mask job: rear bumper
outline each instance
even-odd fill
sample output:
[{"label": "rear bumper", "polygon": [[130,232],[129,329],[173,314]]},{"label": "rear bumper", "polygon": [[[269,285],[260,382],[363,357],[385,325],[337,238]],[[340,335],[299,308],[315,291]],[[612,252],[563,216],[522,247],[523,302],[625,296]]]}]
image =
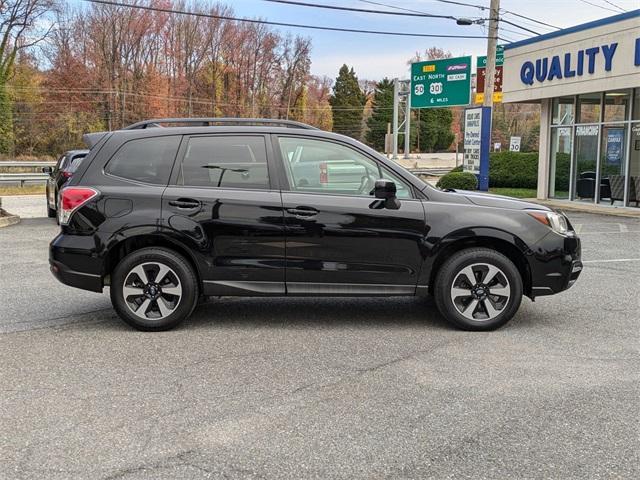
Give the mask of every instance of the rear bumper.
[{"label": "rear bumper", "polygon": [[98,275],[89,274],[75,271],[69,269],[62,263],[50,260],[50,269],[55,278],[64,284],[85,290],[97,292],[102,292],[103,288],[102,278]]},{"label": "rear bumper", "polygon": [[49,256],[50,270],[57,280],[64,284],[81,289],[97,292],[102,292],[103,288],[102,261],[93,254],[93,249],[89,247],[95,243],[93,237],[67,236],[61,233],[50,243]]},{"label": "rear bumper", "polygon": [[532,276],[532,287],[531,296],[535,297],[555,294],[570,288],[575,283],[584,268],[581,259],[581,246],[580,239],[574,234],[567,236],[562,236],[550,231],[534,248],[530,261]]}]

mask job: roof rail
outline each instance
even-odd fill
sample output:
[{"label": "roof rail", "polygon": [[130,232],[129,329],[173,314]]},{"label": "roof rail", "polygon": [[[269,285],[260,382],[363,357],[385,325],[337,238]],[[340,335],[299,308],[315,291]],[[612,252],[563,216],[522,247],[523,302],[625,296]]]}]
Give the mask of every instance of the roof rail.
[{"label": "roof rail", "polygon": [[204,126],[227,125],[248,125],[259,126],[263,125],[280,126],[291,128],[309,129],[316,130],[317,128],[310,125],[294,121],[278,119],[238,118],[219,118],[211,117],[209,118],[160,118],[141,121],[123,128],[124,130],[143,129],[163,126],[160,124],[185,124],[185,126]]}]

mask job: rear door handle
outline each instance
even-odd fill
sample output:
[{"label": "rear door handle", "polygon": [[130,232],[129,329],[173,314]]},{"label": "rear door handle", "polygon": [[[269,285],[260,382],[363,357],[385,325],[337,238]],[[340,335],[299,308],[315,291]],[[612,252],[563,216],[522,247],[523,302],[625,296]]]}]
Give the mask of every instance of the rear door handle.
[{"label": "rear door handle", "polygon": [[311,217],[317,215],[320,211],[312,207],[304,206],[299,206],[294,208],[287,208],[286,211],[290,214],[294,215],[298,217]]},{"label": "rear door handle", "polygon": [[176,207],[180,209],[194,209],[200,207],[201,203],[197,200],[184,198],[178,198],[180,199],[170,201],[168,202],[170,206]]}]

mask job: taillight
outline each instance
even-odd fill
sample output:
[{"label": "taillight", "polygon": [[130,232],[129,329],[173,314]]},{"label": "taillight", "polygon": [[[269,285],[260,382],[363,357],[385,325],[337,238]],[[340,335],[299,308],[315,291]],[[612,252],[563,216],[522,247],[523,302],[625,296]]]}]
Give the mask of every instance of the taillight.
[{"label": "taillight", "polygon": [[98,191],[92,188],[82,187],[66,187],[61,190],[59,204],[59,221],[61,225],[67,225],[73,213],[79,208],[93,198],[99,195]]},{"label": "taillight", "polygon": [[63,177],[67,179],[71,178],[73,174],[72,173],[72,172],[67,171],[63,171],[62,174]]}]

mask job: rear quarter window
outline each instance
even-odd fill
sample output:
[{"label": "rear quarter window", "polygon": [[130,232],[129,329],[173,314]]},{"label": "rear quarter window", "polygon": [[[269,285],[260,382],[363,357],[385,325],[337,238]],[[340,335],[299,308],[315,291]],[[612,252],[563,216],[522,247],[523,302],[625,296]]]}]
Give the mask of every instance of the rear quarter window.
[{"label": "rear quarter window", "polygon": [[114,176],[145,183],[167,185],[180,141],[180,136],[166,136],[145,138],[131,140],[123,144],[105,166],[105,173]]}]

